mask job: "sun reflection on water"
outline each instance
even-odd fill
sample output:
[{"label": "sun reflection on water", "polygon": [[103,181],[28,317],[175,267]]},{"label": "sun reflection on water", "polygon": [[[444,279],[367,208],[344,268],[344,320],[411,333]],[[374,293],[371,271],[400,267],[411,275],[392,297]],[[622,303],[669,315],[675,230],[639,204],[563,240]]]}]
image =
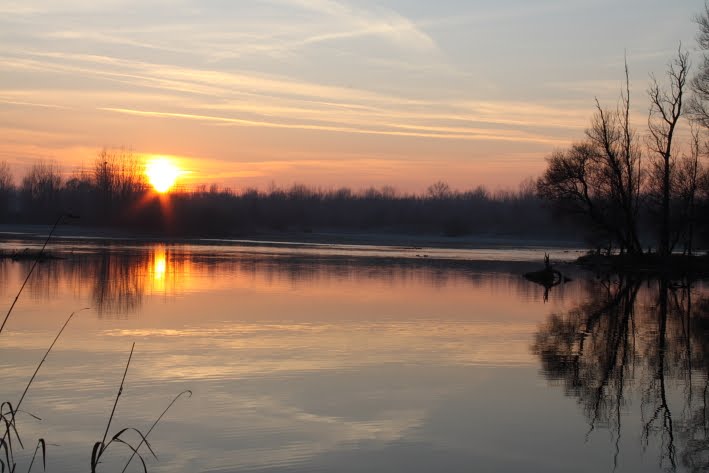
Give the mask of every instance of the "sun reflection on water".
[{"label": "sun reflection on water", "polygon": [[165,284],[167,268],[167,255],[164,246],[157,246],[153,254],[152,277],[153,275],[153,287],[157,290],[161,291],[165,290],[166,284]]}]

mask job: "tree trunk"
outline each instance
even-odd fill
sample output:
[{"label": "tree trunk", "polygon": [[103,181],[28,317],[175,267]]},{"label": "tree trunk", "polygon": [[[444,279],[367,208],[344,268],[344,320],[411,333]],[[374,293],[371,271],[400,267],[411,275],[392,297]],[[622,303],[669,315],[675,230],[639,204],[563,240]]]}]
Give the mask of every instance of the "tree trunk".
[{"label": "tree trunk", "polygon": [[660,254],[667,257],[670,253],[670,156],[665,154],[664,159],[663,185],[662,194],[662,216],[660,242]]}]

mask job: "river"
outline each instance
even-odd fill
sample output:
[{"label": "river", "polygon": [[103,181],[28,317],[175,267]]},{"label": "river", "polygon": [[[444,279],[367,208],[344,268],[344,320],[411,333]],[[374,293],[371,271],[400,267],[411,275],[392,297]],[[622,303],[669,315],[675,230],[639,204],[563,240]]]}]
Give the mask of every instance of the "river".
[{"label": "river", "polygon": [[[709,291],[702,281],[690,285],[614,278],[609,282],[562,262],[574,259],[579,251],[557,248],[551,256],[574,281],[546,290],[520,276],[541,266],[543,248],[444,249],[358,245],[323,245],[218,241],[166,244],[65,239],[52,242],[49,249],[64,258],[39,263],[0,337],[0,401],[17,402],[34,370],[69,314],[76,312],[33,382],[20,409],[42,419],[19,412],[16,425],[25,448],[14,445],[19,471],[26,471],[38,438],[47,440],[47,472],[89,471],[92,446],[103,437],[133,343],[135,348],[107,438],[127,426],[145,432],[175,396],[186,390],[148,437],[157,458],[141,447],[150,472],[569,472],[604,472],[703,471],[709,460],[707,373],[709,369]],[[8,308],[33,262],[0,260],[0,302]],[[97,471],[121,471],[131,450],[115,442],[106,451]],[[5,248],[37,247],[39,242],[9,239]],[[134,459],[127,471],[143,471],[139,459]],[[141,438],[128,431],[124,439],[137,445]]]}]

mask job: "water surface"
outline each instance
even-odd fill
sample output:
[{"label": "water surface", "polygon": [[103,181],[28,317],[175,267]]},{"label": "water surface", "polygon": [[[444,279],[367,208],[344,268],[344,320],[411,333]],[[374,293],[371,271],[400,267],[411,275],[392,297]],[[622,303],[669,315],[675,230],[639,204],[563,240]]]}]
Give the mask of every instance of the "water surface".
[{"label": "water surface", "polygon": [[[175,395],[189,388],[194,396],[179,400],[150,437],[159,460],[145,457],[151,472],[325,471],[378,472],[402,471],[595,472],[702,471],[709,456],[707,397],[709,305],[704,284],[683,287],[628,280],[603,281],[567,266],[575,281],[548,291],[523,279],[520,274],[538,267],[544,251],[538,248],[473,250],[333,245],[291,245],[242,242],[169,245],[62,240],[52,247],[67,258],[40,263],[0,340],[0,400],[15,401],[68,313],[87,307],[72,320],[32,386],[23,408],[42,418],[20,417],[22,440],[48,439],[48,471],[71,472],[88,467],[93,443],[101,439],[132,343],[137,345],[111,432],[128,426],[146,430]],[[5,260],[0,261],[0,297],[7,308],[32,263]],[[104,471],[121,471],[127,450],[115,447],[101,466]],[[574,251],[558,250],[552,254],[556,261],[574,258]],[[5,246],[20,248],[30,244],[16,239]],[[137,461],[128,471],[142,471]],[[19,458],[25,463],[32,446]]]}]

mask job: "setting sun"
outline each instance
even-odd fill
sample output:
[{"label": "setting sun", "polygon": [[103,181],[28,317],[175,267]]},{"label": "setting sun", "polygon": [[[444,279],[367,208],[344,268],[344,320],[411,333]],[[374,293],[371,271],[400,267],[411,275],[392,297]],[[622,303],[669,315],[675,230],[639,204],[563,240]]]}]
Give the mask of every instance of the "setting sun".
[{"label": "setting sun", "polygon": [[166,158],[159,158],[153,159],[147,163],[146,170],[146,174],[150,183],[157,192],[164,193],[174,186],[177,179],[181,173],[179,169],[176,165]]}]

